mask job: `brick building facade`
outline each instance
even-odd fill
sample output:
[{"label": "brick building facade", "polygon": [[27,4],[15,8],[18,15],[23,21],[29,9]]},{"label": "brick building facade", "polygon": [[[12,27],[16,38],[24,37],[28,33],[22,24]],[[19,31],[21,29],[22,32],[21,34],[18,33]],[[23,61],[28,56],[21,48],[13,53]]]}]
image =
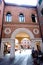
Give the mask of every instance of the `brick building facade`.
[{"label": "brick building facade", "polygon": [[[36,50],[37,49],[37,45],[39,45],[41,49],[41,52],[43,50],[42,45],[42,36],[41,38],[43,31],[41,34],[41,32],[43,29],[42,30],[43,25],[42,24],[40,29],[40,24],[37,10],[37,7],[25,6],[14,5],[9,3],[5,3],[4,0],[2,0],[0,3],[0,31],[1,45],[0,43],[1,48],[0,53],[1,51],[1,57],[3,57],[4,45],[6,43],[10,43],[11,45],[11,47],[10,54],[12,58],[14,55],[15,48],[14,50],[14,48],[15,38],[19,40],[19,43],[21,43],[21,40],[24,38],[28,38],[30,40],[31,44],[30,43],[31,49],[33,46]],[[24,36],[22,36],[23,33]],[[25,33],[26,35],[26,36],[24,35]],[[2,48],[3,46],[3,50]],[[42,18],[41,17],[41,19],[42,19]],[[41,30],[41,31],[40,32],[40,30]],[[21,34],[21,35],[20,36],[20,34]],[[29,36],[27,36],[27,35],[28,35]]]}]

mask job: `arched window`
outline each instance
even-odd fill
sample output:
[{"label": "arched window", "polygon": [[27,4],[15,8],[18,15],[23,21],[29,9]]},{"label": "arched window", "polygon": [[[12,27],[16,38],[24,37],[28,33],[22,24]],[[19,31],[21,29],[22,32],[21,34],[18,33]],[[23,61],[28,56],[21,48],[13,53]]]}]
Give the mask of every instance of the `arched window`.
[{"label": "arched window", "polygon": [[39,6],[40,4],[41,6],[42,0],[39,0],[38,4],[39,2]]},{"label": "arched window", "polygon": [[31,15],[32,21],[32,22],[36,22],[37,24],[37,16],[33,14]]},{"label": "arched window", "polygon": [[12,17],[11,13],[8,12],[6,15],[6,22],[11,22],[12,21]]},{"label": "arched window", "polygon": [[41,13],[43,16],[43,9],[42,7]]},{"label": "arched window", "polygon": [[19,16],[19,21],[21,22],[25,22],[25,18],[23,14],[21,12]]}]

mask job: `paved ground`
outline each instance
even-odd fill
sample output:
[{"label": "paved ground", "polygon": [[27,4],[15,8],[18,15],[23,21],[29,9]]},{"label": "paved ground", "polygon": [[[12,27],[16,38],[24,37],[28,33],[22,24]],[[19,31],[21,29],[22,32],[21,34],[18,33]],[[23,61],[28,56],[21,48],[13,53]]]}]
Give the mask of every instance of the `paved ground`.
[{"label": "paved ground", "polygon": [[[9,57],[11,56],[8,54],[2,59],[0,59],[0,65],[33,65],[33,60],[31,55],[31,51],[30,50],[28,51],[27,49],[26,51],[22,51],[22,53],[19,53],[19,51],[15,53],[15,58],[11,59]],[[30,53],[30,54],[29,55],[29,53]]]}]

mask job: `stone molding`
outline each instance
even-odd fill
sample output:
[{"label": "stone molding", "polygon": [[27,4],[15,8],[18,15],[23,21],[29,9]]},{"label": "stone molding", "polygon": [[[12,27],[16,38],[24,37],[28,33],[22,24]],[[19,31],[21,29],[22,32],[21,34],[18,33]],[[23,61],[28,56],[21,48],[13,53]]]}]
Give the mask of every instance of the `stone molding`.
[{"label": "stone molding", "polygon": [[8,38],[2,38],[2,42],[14,42],[14,39]]},{"label": "stone molding", "polygon": [[35,38],[30,40],[33,42],[35,42],[40,41],[42,44],[42,38]]},{"label": "stone molding", "polygon": [[[38,27],[39,29],[39,25],[28,25],[28,22],[27,24],[23,25],[25,24],[20,24],[19,28],[20,26],[31,27]],[[3,26],[7,26],[11,27],[10,26],[12,27],[16,26],[17,28],[19,23],[17,24],[18,23],[14,24],[13,24],[9,26],[10,25],[6,24],[8,25],[4,24]]]},{"label": "stone molding", "polygon": [[15,30],[14,31],[11,36],[11,39],[14,39],[18,33],[23,32],[27,33],[30,37],[30,39],[34,39],[34,34],[31,32],[32,31],[26,28],[18,28]]},{"label": "stone molding", "polygon": [[9,28],[5,28],[4,31],[4,33],[8,35],[9,34],[11,33],[11,29]]},{"label": "stone molding", "polygon": [[39,35],[39,29],[35,28],[33,29],[33,33],[37,35],[38,33]]}]

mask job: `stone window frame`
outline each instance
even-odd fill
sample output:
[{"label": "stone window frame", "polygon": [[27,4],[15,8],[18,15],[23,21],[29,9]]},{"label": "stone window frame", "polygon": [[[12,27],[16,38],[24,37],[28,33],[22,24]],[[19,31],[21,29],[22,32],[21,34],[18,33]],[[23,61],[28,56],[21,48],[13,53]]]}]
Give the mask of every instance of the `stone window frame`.
[{"label": "stone window frame", "polygon": [[19,21],[20,23],[24,23],[25,21],[25,17],[23,13],[20,13],[19,16]]},{"label": "stone window frame", "polygon": [[33,23],[37,23],[37,14],[32,14],[31,17]]},{"label": "stone window frame", "polygon": [[5,17],[6,22],[9,22],[7,23],[12,22],[12,14],[9,12],[6,13],[6,19]]}]

